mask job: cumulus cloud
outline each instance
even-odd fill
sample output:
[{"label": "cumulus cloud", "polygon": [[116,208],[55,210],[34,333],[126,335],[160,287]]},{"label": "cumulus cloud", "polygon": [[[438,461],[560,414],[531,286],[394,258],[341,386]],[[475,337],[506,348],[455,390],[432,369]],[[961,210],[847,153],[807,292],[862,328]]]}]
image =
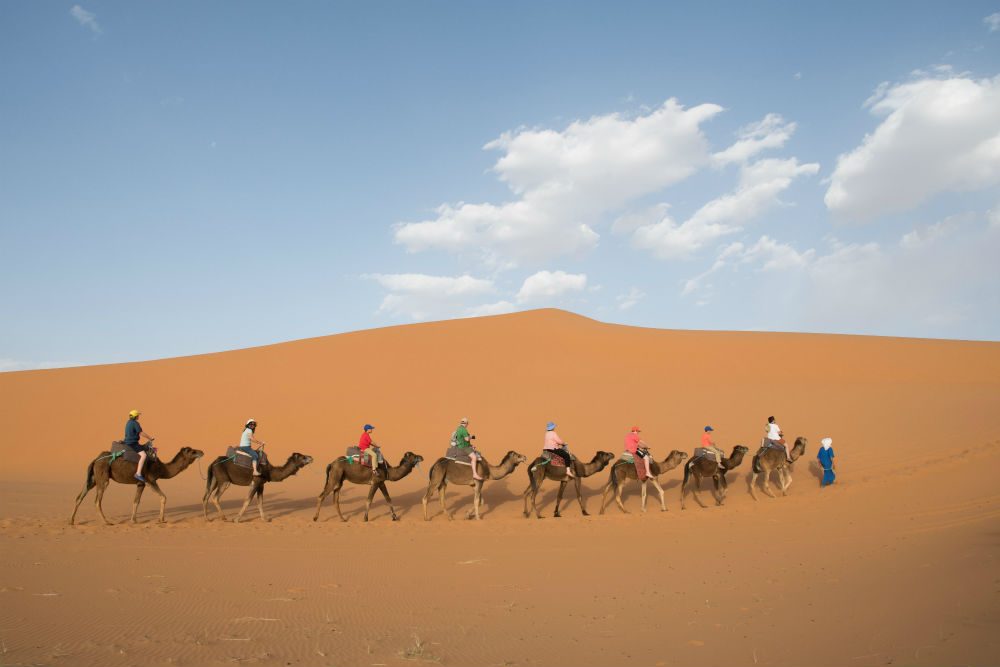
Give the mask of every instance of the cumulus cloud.
[{"label": "cumulus cloud", "polygon": [[684,222],[677,223],[667,215],[657,223],[641,225],[634,230],[632,240],[634,247],[647,250],[662,259],[687,257],[710,242],[739,231],[745,223],[781,202],[777,196],[789,187],[797,177],[818,173],[819,165],[815,163],[801,164],[794,158],[782,159],[764,159],[741,166],[739,185],[734,191],[706,203]]},{"label": "cumulus cloud", "polygon": [[94,34],[101,34],[102,30],[96,18],[95,14],[85,9],[79,5],[73,5],[69,11],[70,14],[80,25],[90,29]]},{"label": "cumulus cloud", "polygon": [[491,295],[496,291],[493,281],[465,275],[452,277],[410,273],[411,274],[368,274],[362,277],[376,281],[388,291],[379,308],[379,312],[403,316],[416,320],[421,320],[439,317],[451,317],[465,312],[474,307],[475,302]]},{"label": "cumulus cloud", "polygon": [[1000,12],[997,12],[983,18],[983,22],[988,28],[989,32],[995,32],[1000,31]]},{"label": "cumulus cloud", "polygon": [[571,274],[561,271],[552,272],[544,270],[536,273],[526,278],[516,297],[519,303],[529,303],[556,299],[568,293],[579,292],[585,289],[588,277],[584,274]]},{"label": "cumulus cloud", "polygon": [[[976,80],[963,75],[944,78],[924,78],[901,84],[881,84],[865,104],[882,122],[857,148],[839,157],[824,199],[829,211],[851,218],[865,220],[882,215],[910,210],[934,196],[946,192],[974,191],[1000,184],[1000,77]],[[944,74],[952,70],[938,66],[935,70]]]},{"label": "cumulus cloud", "polygon": [[515,197],[507,203],[463,203],[441,205],[433,219],[397,224],[393,238],[412,252],[438,249],[456,253],[475,253],[494,266],[512,266],[525,263],[537,263],[558,255],[578,254],[594,247],[600,237],[593,227],[606,215],[641,197],[680,182],[711,161],[706,140],[700,125],[723,110],[715,104],[703,104],[687,109],[672,98],[659,107],[634,117],[613,113],[573,122],[562,131],[546,129],[523,129],[503,134],[483,148],[503,152],[492,169]]},{"label": "cumulus cloud", "polygon": [[712,159],[719,166],[731,163],[744,163],[750,158],[763,150],[783,147],[791,137],[796,128],[796,124],[792,122],[787,122],[778,114],[771,113],[766,115],[761,121],[744,127],[739,131],[739,139],[733,144],[724,150],[713,154]]},{"label": "cumulus cloud", "polygon": [[[714,282],[754,313],[749,320],[759,319],[764,328],[899,335],[949,336],[960,326],[974,336],[993,337],[1000,319],[1000,275],[995,270],[994,257],[1000,254],[1000,230],[983,213],[965,213],[910,231],[890,243],[865,242],[845,243],[830,237],[827,249],[798,251],[793,246],[764,237],[750,247],[737,242],[723,248],[710,269],[684,283],[683,294],[706,304],[716,294]],[[750,269],[750,275],[735,276],[743,269]]]}]

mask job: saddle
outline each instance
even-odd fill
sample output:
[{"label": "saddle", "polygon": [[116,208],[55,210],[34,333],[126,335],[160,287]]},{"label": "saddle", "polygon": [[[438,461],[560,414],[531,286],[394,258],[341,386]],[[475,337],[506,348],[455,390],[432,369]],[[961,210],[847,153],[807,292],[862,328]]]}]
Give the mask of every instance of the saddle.
[{"label": "saddle", "polygon": [[548,450],[543,450],[541,455],[544,460],[541,464],[555,467],[559,467],[563,468],[567,467],[562,457],[555,454]]},{"label": "saddle", "polygon": [[[346,448],[346,453],[345,457],[350,464],[359,464],[365,467],[371,467],[371,458],[362,452],[358,446],[350,446]],[[379,467],[385,467],[385,462],[380,449],[376,448],[376,456]]]},{"label": "saddle", "polygon": [[461,448],[454,446],[450,446],[447,450],[445,457],[451,460],[468,465],[471,465],[471,460],[470,456],[471,448]]},{"label": "saddle", "polygon": [[235,447],[229,446],[231,447],[227,447],[226,456],[227,459],[232,459],[234,463],[237,467],[242,467],[252,469],[253,465],[253,458],[248,454]]},{"label": "saddle", "polygon": [[695,463],[702,458],[708,458],[714,461],[715,459],[715,455],[713,451],[707,448],[701,447],[695,447],[693,456],[691,458],[688,462],[688,467],[692,467]]},{"label": "saddle", "polygon": [[645,469],[645,464],[642,459],[627,452],[624,452],[614,466],[625,465],[633,465],[639,481],[644,481],[647,477]]},{"label": "saddle", "polygon": [[[111,445],[111,461],[119,458],[132,463],[138,463],[139,459],[139,454],[130,447],[124,444],[124,441],[114,441]],[[155,458],[155,453],[144,446],[143,447],[147,452],[147,462]]]}]

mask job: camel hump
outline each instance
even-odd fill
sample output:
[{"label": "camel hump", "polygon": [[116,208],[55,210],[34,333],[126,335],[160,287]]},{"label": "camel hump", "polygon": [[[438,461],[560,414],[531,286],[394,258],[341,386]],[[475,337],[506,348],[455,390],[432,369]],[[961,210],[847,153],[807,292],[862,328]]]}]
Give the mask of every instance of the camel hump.
[{"label": "camel hump", "polygon": [[253,460],[252,456],[243,451],[233,446],[228,446],[225,459],[232,460],[237,467],[252,468],[253,466]]},{"label": "camel hump", "polygon": [[[140,454],[122,441],[115,441],[111,443],[110,455],[111,462],[119,458],[132,463],[138,463]],[[151,451],[147,450],[150,459],[155,458],[155,453]]]}]

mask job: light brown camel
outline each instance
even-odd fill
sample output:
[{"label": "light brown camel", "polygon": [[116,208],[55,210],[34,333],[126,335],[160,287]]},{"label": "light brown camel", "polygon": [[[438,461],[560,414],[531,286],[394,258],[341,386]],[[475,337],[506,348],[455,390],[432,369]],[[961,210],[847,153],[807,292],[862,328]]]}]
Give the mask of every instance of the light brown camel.
[{"label": "light brown camel", "polygon": [[[538,456],[528,468],[529,485],[523,494],[524,500],[524,514],[525,518],[531,517],[528,507],[529,500],[537,518],[542,518],[536,503],[536,498],[542,483],[546,478],[560,482],[555,505],[554,518],[560,518],[559,508],[565,488],[569,481],[564,467],[544,463],[546,457]],[[590,463],[582,463],[574,458],[572,462],[574,476],[573,480],[577,498],[583,515],[589,515],[585,507],[581,486],[581,478],[590,476],[604,469],[610,461],[614,459],[614,454],[602,451],[598,451]]]},{"label": "light brown camel", "polygon": [[681,509],[685,509],[684,501],[686,488],[690,477],[694,479],[692,490],[695,499],[701,507],[706,507],[697,494],[703,477],[712,477],[714,484],[713,494],[717,505],[723,505],[728,487],[725,475],[729,471],[739,466],[748,450],[746,446],[736,445],[730,457],[723,457],[721,461],[722,465],[721,469],[714,458],[706,456],[696,458],[687,464],[684,469],[684,477],[681,485],[680,498]]},{"label": "light brown camel", "polygon": [[261,474],[256,477],[252,477],[252,469],[235,465],[233,458],[222,456],[217,457],[208,468],[206,490],[203,499],[204,518],[209,521],[208,510],[208,502],[210,498],[222,520],[226,520],[220,502],[221,496],[231,484],[250,487],[249,493],[234,522],[238,523],[254,497],[257,496],[261,520],[268,521],[263,509],[263,489],[266,482],[279,482],[295,474],[302,468],[312,462],[312,457],[298,453],[293,453],[282,466],[276,467],[270,464],[265,453],[261,452],[258,469]]},{"label": "light brown camel", "polygon": [[[630,480],[639,480],[634,464],[627,461],[621,460],[612,465],[609,476],[609,480],[602,493],[602,501],[600,513],[604,514],[606,508],[608,495],[613,489],[615,501],[622,512],[629,513],[622,501],[622,493],[625,483]],[[658,481],[657,477],[676,467],[687,457],[687,453],[674,450],[661,462],[650,460],[650,470],[654,475],[641,483],[641,511],[646,512],[647,493],[646,482],[651,482],[658,492],[661,503],[661,511],[667,511],[664,492]]]},{"label": "light brown camel", "polygon": [[[752,473],[749,485],[751,496],[756,500],[755,488],[758,476],[762,476],[763,489],[771,498],[775,497],[771,491],[768,483],[771,472],[777,470],[779,477],[779,485],[783,496],[787,495],[787,490],[791,483],[791,466],[782,450],[771,447],[762,447],[754,456],[752,462]],[[789,451],[789,456],[793,462],[804,454],[808,441],[804,436],[796,438],[793,448]]]},{"label": "light brown camel", "polygon": [[109,451],[104,451],[88,465],[85,486],[78,496],[70,522],[73,526],[79,506],[91,488],[97,487],[95,502],[99,514],[107,525],[112,525],[103,513],[102,504],[103,495],[110,481],[137,486],[130,521],[135,522],[137,510],[144,490],[148,485],[160,498],[159,522],[164,523],[166,497],[158,485],[158,480],[173,478],[203,455],[202,451],[187,447],[182,447],[170,462],[165,463],[158,458],[147,458],[143,474],[146,480],[144,484],[135,479],[136,463],[127,461],[122,457],[118,457],[108,464],[111,455]]},{"label": "light brown camel", "polygon": [[326,482],[324,488],[318,497],[316,511],[313,520],[317,522],[323,500],[333,492],[333,499],[338,515],[342,521],[348,521],[342,514],[339,501],[341,488],[345,480],[355,484],[369,485],[365,508],[364,521],[368,521],[370,507],[376,490],[380,490],[389,505],[393,521],[397,522],[398,518],[385,484],[386,481],[398,481],[407,476],[424,458],[411,452],[405,452],[398,466],[387,467],[379,471],[381,478],[376,484],[372,484],[372,469],[357,463],[349,463],[344,456],[338,458],[328,465],[326,471]]},{"label": "light brown camel", "polygon": [[429,483],[422,501],[425,520],[430,520],[428,513],[428,502],[434,490],[438,490],[442,512],[446,514],[450,520],[454,518],[447,510],[445,500],[446,487],[449,483],[474,487],[473,509],[469,511],[468,518],[481,519],[480,510],[482,503],[482,488],[485,480],[498,480],[509,475],[520,464],[527,460],[525,456],[512,450],[505,455],[498,466],[493,466],[483,458],[479,458],[478,469],[484,479],[478,481],[473,478],[471,465],[459,463],[453,460],[443,457],[437,460],[429,472]]}]

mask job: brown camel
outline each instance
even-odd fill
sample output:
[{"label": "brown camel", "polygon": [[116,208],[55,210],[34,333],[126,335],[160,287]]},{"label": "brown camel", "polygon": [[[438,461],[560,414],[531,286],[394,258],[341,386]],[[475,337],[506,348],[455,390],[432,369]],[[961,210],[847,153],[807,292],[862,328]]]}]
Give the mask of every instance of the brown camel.
[{"label": "brown camel", "polygon": [[182,447],[170,462],[165,463],[158,458],[147,458],[144,468],[145,485],[134,478],[136,463],[127,461],[122,457],[118,457],[108,464],[111,455],[109,451],[104,451],[88,465],[85,486],[78,496],[70,522],[73,526],[79,506],[91,488],[97,487],[95,503],[99,514],[107,525],[112,525],[103,513],[102,504],[103,495],[110,481],[137,486],[134,499],[130,522],[136,522],[136,513],[144,490],[148,485],[160,498],[159,522],[164,523],[166,497],[158,485],[158,480],[173,478],[203,455],[202,451],[187,447]]},{"label": "brown camel", "polygon": [[261,452],[258,464],[259,476],[253,478],[252,469],[235,465],[233,459],[223,456],[218,456],[208,468],[206,491],[203,498],[203,507],[206,520],[208,520],[208,503],[210,498],[222,520],[226,520],[220,502],[221,496],[231,484],[250,487],[249,493],[234,522],[239,522],[254,496],[257,496],[261,521],[269,521],[263,511],[263,489],[266,482],[279,482],[295,474],[302,468],[312,462],[312,457],[294,452],[281,467],[275,467],[270,464],[265,453]]},{"label": "brown camel", "polygon": [[485,480],[499,480],[508,475],[521,463],[526,462],[526,457],[512,450],[505,455],[498,466],[493,466],[483,458],[479,458],[478,469],[484,480],[474,480],[471,465],[459,463],[453,460],[443,457],[437,460],[430,470],[428,487],[422,501],[425,520],[430,520],[427,506],[434,489],[438,490],[442,510],[451,521],[453,515],[447,511],[445,500],[446,487],[449,483],[474,487],[474,498],[473,509],[469,511],[468,518],[481,519],[480,510],[482,503],[482,488]]},{"label": "brown camel", "polygon": [[376,490],[380,490],[389,505],[393,522],[399,519],[385,485],[386,481],[397,481],[406,477],[424,458],[411,452],[405,452],[398,466],[387,467],[379,471],[381,478],[376,484],[372,484],[372,468],[355,463],[348,463],[346,456],[339,457],[327,466],[325,486],[318,498],[314,521],[318,520],[323,500],[331,493],[338,515],[342,521],[348,521],[341,512],[339,500],[342,486],[345,480],[355,484],[364,484],[370,486],[365,506],[364,521],[368,521],[370,507]]},{"label": "brown camel", "polygon": [[[622,493],[625,483],[629,480],[639,480],[634,464],[626,461],[618,461],[611,468],[608,482],[604,489],[602,496],[602,504],[600,513],[604,514],[607,503],[608,494],[614,489],[615,500],[622,512],[629,513],[622,501]],[[646,482],[651,482],[659,493],[661,504],[661,511],[667,511],[664,492],[658,481],[657,477],[676,467],[687,457],[687,453],[676,450],[673,450],[662,462],[650,461],[650,469],[653,475],[640,483],[641,487],[641,511],[646,512],[647,493]]]},{"label": "brown camel", "polygon": [[[530,517],[530,512],[528,508],[529,498],[537,518],[542,518],[536,503],[537,494],[543,481],[549,479],[560,482],[555,505],[554,518],[560,518],[559,508],[565,488],[569,481],[565,467],[544,464],[545,457],[540,456],[534,460],[528,468],[529,485],[524,494],[524,518]],[[614,454],[602,451],[598,451],[590,463],[582,463],[574,458],[572,462],[574,476],[573,480],[577,498],[583,515],[589,515],[585,507],[581,487],[581,478],[590,476],[604,469],[610,461],[614,459]]]},{"label": "brown camel", "polygon": [[703,477],[712,477],[714,484],[713,495],[718,506],[724,503],[728,485],[725,476],[727,472],[739,466],[748,450],[746,446],[736,445],[730,457],[723,457],[721,461],[722,465],[721,469],[714,458],[706,456],[695,458],[685,466],[684,476],[681,486],[681,494],[680,501],[681,509],[685,509],[684,501],[686,488],[690,477],[694,479],[692,490],[695,499],[701,507],[706,507],[697,494]]},{"label": "brown camel", "polygon": [[[763,490],[771,497],[775,497],[771,491],[768,483],[771,472],[777,470],[779,477],[779,485],[783,496],[787,495],[787,490],[791,483],[791,466],[782,450],[771,447],[762,447],[754,456],[752,462],[752,473],[750,481],[750,494],[756,501],[755,489],[758,476],[762,475]],[[805,437],[798,437],[788,455],[793,462],[804,454],[808,441]]]}]

